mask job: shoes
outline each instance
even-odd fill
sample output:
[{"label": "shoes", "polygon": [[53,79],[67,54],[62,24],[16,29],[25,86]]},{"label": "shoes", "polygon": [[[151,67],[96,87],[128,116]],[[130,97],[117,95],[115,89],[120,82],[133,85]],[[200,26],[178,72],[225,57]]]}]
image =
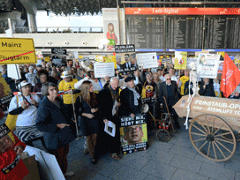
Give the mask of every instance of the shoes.
[{"label": "shoes", "polygon": [[74,175],[74,172],[73,171],[69,171],[65,173],[64,176],[69,177]]},{"label": "shoes", "polygon": [[91,161],[92,164],[96,164],[97,162],[98,161],[94,158],[92,158]]},{"label": "shoes", "polygon": [[116,153],[112,153],[111,158],[112,156],[112,159],[116,160],[120,160],[122,158]]},{"label": "shoes", "polygon": [[84,153],[86,156],[89,152],[87,148],[84,148]]}]

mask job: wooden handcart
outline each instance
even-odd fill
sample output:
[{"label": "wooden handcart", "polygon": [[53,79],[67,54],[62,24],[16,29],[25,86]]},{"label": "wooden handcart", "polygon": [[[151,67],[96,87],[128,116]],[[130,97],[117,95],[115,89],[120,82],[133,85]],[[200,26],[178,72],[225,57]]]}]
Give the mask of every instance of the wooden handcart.
[{"label": "wooden handcart", "polygon": [[[192,100],[190,106],[189,123],[189,134],[190,140],[193,146],[197,152],[208,159],[219,162],[229,160],[233,156],[235,152],[239,134],[240,130],[240,100],[221,98],[199,96],[195,96]],[[189,96],[183,96],[177,103],[174,107],[177,113],[181,117],[186,117],[188,104],[189,104]]]}]

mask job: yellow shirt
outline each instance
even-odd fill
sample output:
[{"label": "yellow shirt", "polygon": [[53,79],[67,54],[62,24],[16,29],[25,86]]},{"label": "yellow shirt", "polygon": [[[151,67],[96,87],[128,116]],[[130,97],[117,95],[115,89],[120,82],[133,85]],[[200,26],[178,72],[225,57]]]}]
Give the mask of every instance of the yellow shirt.
[{"label": "yellow shirt", "polygon": [[182,76],[180,79],[181,85],[180,90],[180,94],[183,95],[184,95],[184,90],[185,84],[189,79],[189,77],[187,76]]},{"label": "yellow shirt", "polygon": [[[79,81],[76,79],[71,80],[73,81],[67,82],[64,80],[60,81],[58,88],[59,88],[59,91],[64,91],[71,90],[75,89],[74,86],[75,83]],[[74,95],[68,94],[64,94],[63,96],[63,100],[64,104],[70,104],[75,103],[77,98],[80,94],[81,93],[76,93],[78,94],[72,94]]]}]

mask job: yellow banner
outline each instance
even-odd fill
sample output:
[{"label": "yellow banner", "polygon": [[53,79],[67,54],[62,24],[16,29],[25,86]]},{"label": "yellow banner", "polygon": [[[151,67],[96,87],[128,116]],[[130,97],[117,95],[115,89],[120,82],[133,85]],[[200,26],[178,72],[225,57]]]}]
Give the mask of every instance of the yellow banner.
[{"label": "yellow banner", "polygon": [[36,57],[33,39],[27,38],[0,38],[0,64],[35,64],[36,62]]}]

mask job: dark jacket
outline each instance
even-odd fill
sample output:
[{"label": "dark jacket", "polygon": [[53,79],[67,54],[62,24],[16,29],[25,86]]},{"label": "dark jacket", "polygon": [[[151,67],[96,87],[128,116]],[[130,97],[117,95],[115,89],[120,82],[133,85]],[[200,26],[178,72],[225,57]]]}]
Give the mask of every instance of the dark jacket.
[{"label": "dark jacket", "polygon": [[[60,101],[60,108],[50,101],[49,101],[47,97],[45,96],[42,100],[39,105],[37,116],[37,128],[41,131],[45,133],[44,135],[44,139],[46,147],[49,150],[55,150],[60,147],[69,143],[73,140],[74,140],[74,133],[72,127],[73,127],[73,123],[72,123],[64,110],[62,101],[58,100]],[[62,123],[70,124],[71,125],[62,129],[61,129],[57,127],[57,124],[61,124]]]},{"label": "dark jacket", "polygon": [[200,87],[199,94],[203,96],[206,96],[215,97],[214,87],[213,85],[213,81],[211,80],[209,80],[209,82],[205,87],[204,89],[204,83],[203,79],[200,83]]},{"label": "dark jacket", "polygon": [[[98,96],[99,110],[101,113],[101,118],[102,120],[106,119],[111,120],[113,118],[112,115],[112,109],[114,104],[114,100],[113,99],[110,91],[109,86],[106,86],[104,89],[99,92]],[[119,93],[119,89],[117,88],[116,92]]]},{"label": "dark jacket", "polygon": [[[169,88],[169,92],[168,89],[166,82],[164,82],[160,83],[159,88],[158,99],[160,102],[161,103],[165,104],[163,97],[165,97],[167,101],[168,106],[172,106],[176,104],[176,103],[179,99],[179,94],[176,82],[175,81],[171,81],[171,86]],[[172,95],[171,97],[169,96]]]},{"label": "dark jacket", "polygon": [[[122,116],[128,116],[132,113],[135,114],[140,113],[141,101],[139,100],[141,100],[139,97],[138,102],[139,105],[137,106],[134,105],[134,93],[130,90],[127,88],[125,88],[125,89],[121,91],[120,96],[120,102],[121,104],[119,110],[119,115]],[[135,87],[137,92],[138,92],[141,97],[141,94],[137,87]]]}]

